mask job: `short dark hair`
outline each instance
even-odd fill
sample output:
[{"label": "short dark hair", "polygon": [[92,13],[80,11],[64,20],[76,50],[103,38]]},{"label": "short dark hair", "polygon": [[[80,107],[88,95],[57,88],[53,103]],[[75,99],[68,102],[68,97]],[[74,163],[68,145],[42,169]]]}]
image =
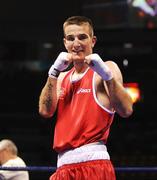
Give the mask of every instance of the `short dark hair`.
[{"label": "short dark hair", "polygon": [[65,26],[70,25],[77,24],[75,25],[89,24],[91,32],[91,36],[93,36],[94,32],[94,29],[92,21],[90,18],[83,16],[72,16],[68,18],[67,18],[64,23],[63,26],[63,31],[64,31]]}]

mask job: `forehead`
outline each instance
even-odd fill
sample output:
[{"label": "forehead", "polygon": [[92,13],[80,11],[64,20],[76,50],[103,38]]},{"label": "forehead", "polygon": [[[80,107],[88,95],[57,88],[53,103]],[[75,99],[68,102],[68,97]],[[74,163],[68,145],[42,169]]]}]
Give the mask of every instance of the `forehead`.
[{"label": "forehead", "polygon": [[90,34],[90,29],[88,24],[84,24],[80,25],[73,24],[71,25],[66,25],[64,28],[64,33],[66,36],[69,35],[86,34]]}]

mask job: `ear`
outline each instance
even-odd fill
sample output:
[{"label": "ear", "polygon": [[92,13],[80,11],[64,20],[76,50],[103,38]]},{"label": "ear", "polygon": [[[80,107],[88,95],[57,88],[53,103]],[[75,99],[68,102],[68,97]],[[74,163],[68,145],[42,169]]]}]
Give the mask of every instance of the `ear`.
[{"label": "ear", "polygon": [[92,41],[92,49],[94,47],[97,41],[97,37],[95,36],[93,36]]}]

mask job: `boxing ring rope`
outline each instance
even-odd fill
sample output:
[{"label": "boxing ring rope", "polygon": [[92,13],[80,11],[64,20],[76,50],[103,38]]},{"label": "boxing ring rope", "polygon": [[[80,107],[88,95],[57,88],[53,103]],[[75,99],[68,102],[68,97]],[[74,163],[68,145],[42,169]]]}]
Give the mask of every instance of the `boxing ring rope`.
[{"label": "boxing ring rope", "polygon": [[[51,172],[55,171],[57,169],[56,167],[46,166],[35,166],[19,167],[4,167],[0,166],[0,170],[18,171],[45,171],[49,172],[47,171]],[[157,174],[157,166],[143,167],[135,167],[131,166],[133,167],[115,167],[115,171],[118,172],[156,172]]]}]

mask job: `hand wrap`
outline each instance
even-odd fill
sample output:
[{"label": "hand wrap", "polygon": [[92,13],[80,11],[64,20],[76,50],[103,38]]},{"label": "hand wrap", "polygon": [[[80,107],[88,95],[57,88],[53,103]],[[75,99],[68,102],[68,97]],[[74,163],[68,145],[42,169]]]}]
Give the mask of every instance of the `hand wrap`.
[{"label": "hand wrap", "polygon": [[68,67],[70,63],[69,64],[68,53],[66,52],[61,52],[58,56],[54,63],[50,68],[48,72],[49,77],[57,78],[59,76],[60,72],[64,70]]},{"label": "hand wrap", "polygon": [[107,81],[112,79],[113,77],[111,70],[109,68],[103,61],[98,54],[94,53],[96,54],[93,54],[86,56],[85,61],[91,68],[101,76],[103,80]]}]

